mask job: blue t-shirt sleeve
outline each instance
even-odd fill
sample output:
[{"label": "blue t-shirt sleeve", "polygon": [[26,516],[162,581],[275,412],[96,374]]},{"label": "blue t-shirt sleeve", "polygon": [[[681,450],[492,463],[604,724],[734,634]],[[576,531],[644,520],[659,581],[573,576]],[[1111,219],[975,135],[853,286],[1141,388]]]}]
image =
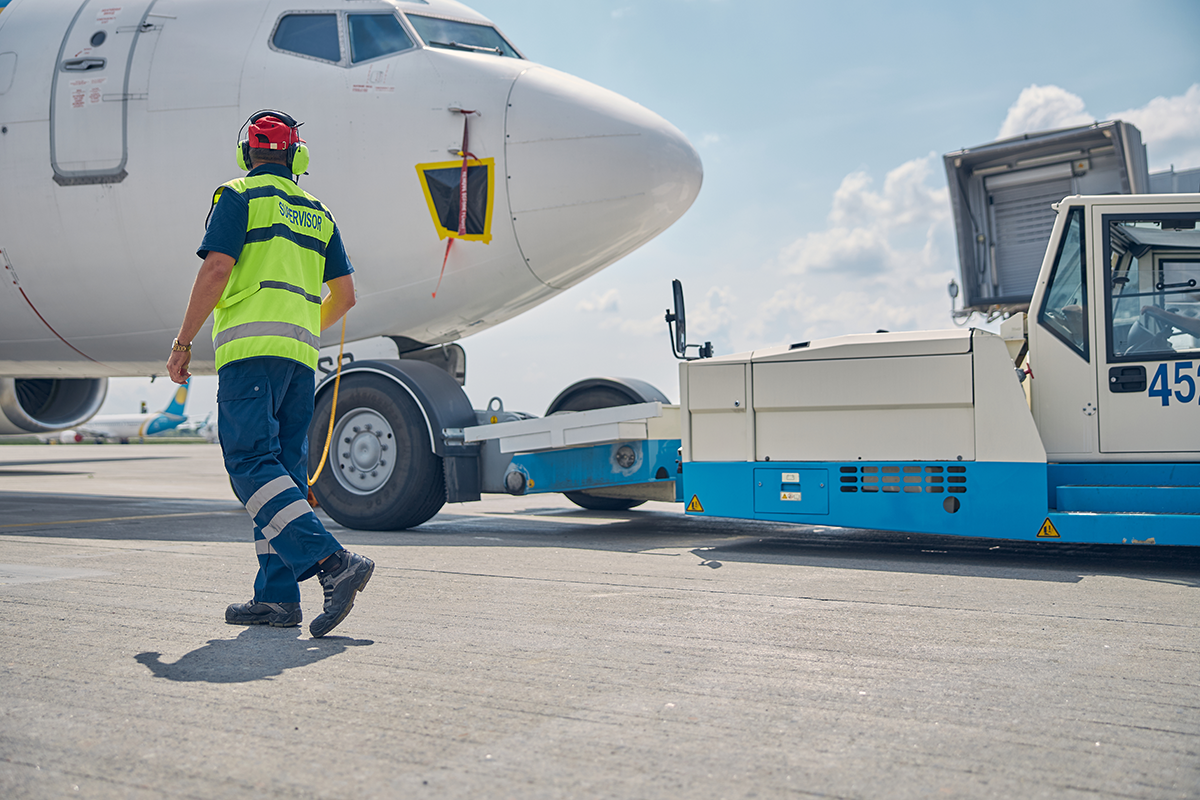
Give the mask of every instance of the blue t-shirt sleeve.
[{"label": "blue t-shirt sleeve", "polygon": [[199,257],[206,258],[210,250],[228,255],[237,261],[244,245],[248,221],[248,201],[235,191],[227,188],[222,193],[208,220],[206,232],[197,251]]},{"label": "blue t-shirt sleeve", "polygon": [[335,223],[334,231],[326,249],[326,256],[323,282],[327,282],[333,279],[348,275],[354,272],[353,268],[346,254],[339,229]]}]

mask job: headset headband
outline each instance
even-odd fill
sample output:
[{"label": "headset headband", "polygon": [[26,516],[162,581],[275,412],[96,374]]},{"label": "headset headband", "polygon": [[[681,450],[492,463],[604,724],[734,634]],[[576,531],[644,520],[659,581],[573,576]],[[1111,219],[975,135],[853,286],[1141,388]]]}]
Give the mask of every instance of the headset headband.
[{"label": "headset headband", "polygon": [[238,140],[241,141],[241,132],[261,119],[267,117],[274,117],[280,120],[282,123],[296,132],[297,141],[303,141],[299,139],[298,129],[305,123],[296,121],[292,116],[284,112],[273,109],[263,109],[256,112],[249,117],[247,119],[239,129]]}]

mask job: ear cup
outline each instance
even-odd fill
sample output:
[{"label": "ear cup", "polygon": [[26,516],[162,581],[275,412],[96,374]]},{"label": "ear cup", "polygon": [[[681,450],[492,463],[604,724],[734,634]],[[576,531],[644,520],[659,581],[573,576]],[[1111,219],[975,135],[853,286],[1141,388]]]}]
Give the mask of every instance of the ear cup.
[{"label": "ear cup", "polygon": [[243,171],[250,171],[249,143],[247,139],[238,143],[237,150],[237,166]]},{"label": "ear cup", "polygon": [[309,150],[305,144],[292,145],[289,149],[289,155],[290,169],[293,175],[301,175],[306,174],[310,161]]}]

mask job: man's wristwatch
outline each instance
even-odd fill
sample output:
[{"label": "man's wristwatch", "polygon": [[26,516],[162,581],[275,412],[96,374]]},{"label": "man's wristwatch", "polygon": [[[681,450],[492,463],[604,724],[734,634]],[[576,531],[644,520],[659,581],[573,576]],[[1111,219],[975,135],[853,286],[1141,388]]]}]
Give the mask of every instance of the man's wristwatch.
[{"label": "man's wristwatch", "polygon": [[178,338],[175,338],[171,350],[177,352],[190,352],[192,348],[191,344],[184,345],[179,342]]}]

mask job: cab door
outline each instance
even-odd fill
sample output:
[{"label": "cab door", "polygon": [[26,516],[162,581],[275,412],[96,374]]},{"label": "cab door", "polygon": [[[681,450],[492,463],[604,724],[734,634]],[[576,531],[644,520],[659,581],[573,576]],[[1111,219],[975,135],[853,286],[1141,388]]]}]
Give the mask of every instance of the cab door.
[{"label": "cab door", "polygon": [[1091,223],[1098,255],[1093,273],[1101,302],[1096,304],[1097,320],[1104,335],[1097,378],[1100,410],[1100,452],[1152,459],[1159,454],[1200,453],[1200,210],[1193,201],[1190,205],[1166,202],[1161,205],[1093,205]]},{"label": "cab door", "polygon": [[[60,45],[51,88],[50,117],[50,157],[55,181],[61,185],[121,182],[126,177],[129,88],[131,79],[139,83],[141,76],[131,74],[139,38],[155,28],[146,21],[154,0],[83,0]],[[148,59],[138,59],[139,69],[148,69]]]},{"label": "cab door", "polygon": [[1060,205],[1038,284],[1032,299],[1029,327],[1030,365],[1033,375],[1030,387],[1033,414],[1048,458],[1054,461],[1094,460],[1098,452],[1097,394],[1095,377],[1098,355],[1093,310],[1096,302],[1089,278],[1093,257],[1088,241],[1090,231],[1086,205]]}]

